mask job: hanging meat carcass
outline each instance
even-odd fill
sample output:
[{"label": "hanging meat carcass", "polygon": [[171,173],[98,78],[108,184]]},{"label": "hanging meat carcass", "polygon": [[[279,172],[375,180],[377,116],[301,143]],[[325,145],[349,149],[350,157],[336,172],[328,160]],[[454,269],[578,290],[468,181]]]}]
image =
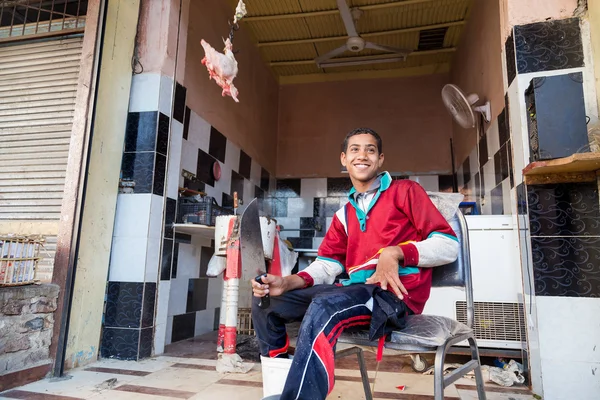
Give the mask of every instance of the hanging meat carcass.
[{"label": "hanging meat carcass", "polygon": [[205,57],[200,61],[207,67],[209,74],[209,79],[214,79],[217,84],[222,88],[222,96],[230,95],[235,102],[239,102],[238,97],[238,89],[232,84],[238,72],[238,65],[233,53],[231,40],[229,38],[224,41],[225,44],[224,53],[219,53],[208,43],[202,39],[201,42],[205,52]]}]

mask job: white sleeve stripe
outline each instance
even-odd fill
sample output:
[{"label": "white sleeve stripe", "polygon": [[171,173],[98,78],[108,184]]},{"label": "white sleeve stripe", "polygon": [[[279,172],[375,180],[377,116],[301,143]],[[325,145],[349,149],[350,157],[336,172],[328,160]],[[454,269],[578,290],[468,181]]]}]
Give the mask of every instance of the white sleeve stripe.
[{"label": "white sleeve stripe", "polygon": [[344,206],[338,210],[335,214],[338,219],[343,226],[345,231],[346,235],[348,235],[348,231],[346,219],[346,206]]},{"label": "white sleeve stripe", "polygon": [[456,260],[458,256],[459,244],[454,237],[449,237],[445,235],[433,235],[429,238],[420,242],[414,243],[419,254],[419,260],[418,267],[433,267],[447,264]]},{"label": "white sleeve stripe", "polygon": [[302,272],[308,273],[314,281],[313,285],[322,284],[333,284],[335,280],[336,276],[343,272],[343,268],[341,266],[338,262],[329,261],[325,260],[319,258],[306,267]]}]

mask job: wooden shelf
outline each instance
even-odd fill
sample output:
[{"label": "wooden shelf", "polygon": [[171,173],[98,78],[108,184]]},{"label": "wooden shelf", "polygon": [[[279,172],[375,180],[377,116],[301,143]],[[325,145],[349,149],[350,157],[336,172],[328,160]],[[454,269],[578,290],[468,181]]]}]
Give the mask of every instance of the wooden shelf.
[{"label": "wooden shelf", "polygon": [[213,240],[215,235],[215,227],[197,224],[175,224],[173,225],[175,232],[180,233],[197,236],[207,239]]},{"label": "wooden shelf", "polygon": [[535,184],[544,184],[574,182],[589,182],[596,181],[600,167],[600,153],[597,152],[593,153],[580,153],[564,158],[535,162],[531,163],[522,170],[525,177],[525,183],[530,185]]}]

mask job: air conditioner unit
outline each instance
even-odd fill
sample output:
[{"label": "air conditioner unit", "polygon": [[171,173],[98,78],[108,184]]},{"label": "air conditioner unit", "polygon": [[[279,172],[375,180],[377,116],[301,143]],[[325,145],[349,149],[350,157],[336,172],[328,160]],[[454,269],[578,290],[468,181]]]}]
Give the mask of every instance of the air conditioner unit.
[{"label": "air conditioner unit", "polygon": [[[487,216],[466,216],[469,232],[475,312],[474,330],[479,348],[518,350],[525,348],[526,342],[526,320],[523,311],[523,290],[517,228],[513,216]],[[466,323],[466,311],[465,292],[457,288],[432,288],[431,296],[424,310],[424,314],[440,315],[450,317]]]}]

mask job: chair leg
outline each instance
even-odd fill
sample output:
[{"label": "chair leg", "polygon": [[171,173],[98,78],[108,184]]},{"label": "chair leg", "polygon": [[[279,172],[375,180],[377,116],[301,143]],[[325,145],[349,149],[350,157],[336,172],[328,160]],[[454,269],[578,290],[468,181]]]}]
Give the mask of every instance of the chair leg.
[{"label": "chair leg", "polygon": [[476,386],[479,400],[486,400],[486,396],[485,391],[483,378],[482,374],[478,348],[474,337],[470,336],[468,339],[469,344],[472,356],[472,359],[477,361],[477,366],[474,371],[476,380]]},{"label": "chair leg", "polygon": [[444,391],[445,387],[444,382],[444,366],[446,351],[446,346],[439,346],[436,352],[435,362],[434,369],[434,400],[444,400]]},{"label": "chair leg", "polygon": [[373,400],[373,395],[371,391],[366,363],[364,357],[363,350],[359,347],[353,347],[336,353],[334,358],[342,358],[356,353],[358,359],[360,372],[364,390],[366,400]]}]

